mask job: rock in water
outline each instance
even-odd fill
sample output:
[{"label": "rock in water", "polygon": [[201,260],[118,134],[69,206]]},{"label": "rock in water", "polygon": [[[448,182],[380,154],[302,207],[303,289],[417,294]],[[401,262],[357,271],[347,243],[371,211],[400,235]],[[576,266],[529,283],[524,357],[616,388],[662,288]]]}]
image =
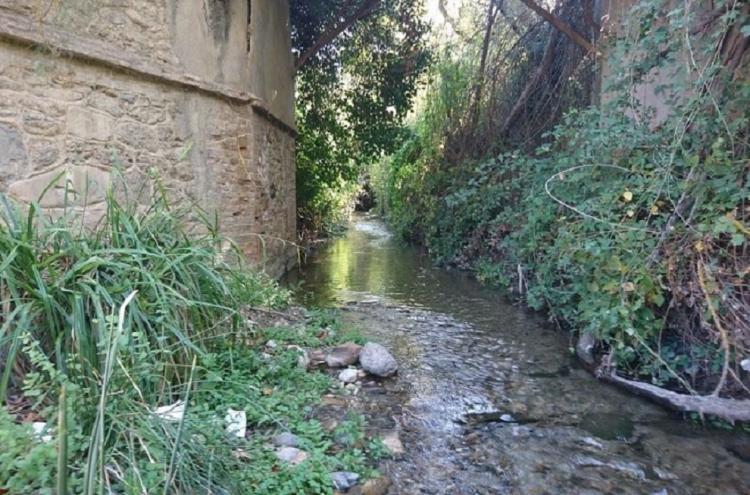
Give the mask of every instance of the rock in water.
[{"label": "rock in water", "polygon": [[338,378],[341,382],[348,384],[354,383],[359,378],[359,374],[358,370],[349,368],[344,370],[339,373]]},{"label": "rock in water", "polygon": [[351,472],[339,471],[341,472],[334,472],[330,475],[333,482],[334,486],[337,490],[345,491],[357,484],[359,479],[359,475],[355,473]]},{"label": "rock in water", "polygon": [[394,357],[390,354],[386,348],[379,344],[375,343],[367,343],[362,349],[359,356],[360,362],[364,370],[371,374],[382,377],[387,377],[396,373],[398,369],[397,363]]},{"label": "rock in water", "polygon": [[326,364],[330,367],[345,367],[353,364],[357,362],[362,347],[352,342],[349,342],[332,348],[325,358]]}]

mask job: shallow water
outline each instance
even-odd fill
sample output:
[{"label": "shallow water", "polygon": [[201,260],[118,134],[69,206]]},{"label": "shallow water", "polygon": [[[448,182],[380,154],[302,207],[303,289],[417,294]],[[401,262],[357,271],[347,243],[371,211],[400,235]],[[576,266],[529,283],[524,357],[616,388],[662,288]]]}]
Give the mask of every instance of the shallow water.
[{"label": "shallow water", "polygon": [[479,494],[595,494],[750,494],[750,441],[746,435],[706,429],[682,420],[657,406],[603,384],[578,366],[571,354],[566,336],[552,330],[543,320],[506,302],[497,292],[483,288],[464,273],[434,268],[428,258],[417,250],[397,243],[380,220],[363,216],[354,221],[346,237],[335,240],[318,251],[305,267],[290,276],[300,299],[308,305],[343,306],[345,322],[360,327],[366,335],[392,349],[401,367],[397,378],[382,383],[387,393],[364,396],[374,418],[391,418],[385,428],[397,427],[408,452],[400,459],[386,462],[383,469],[394,483],[390,493]]}]

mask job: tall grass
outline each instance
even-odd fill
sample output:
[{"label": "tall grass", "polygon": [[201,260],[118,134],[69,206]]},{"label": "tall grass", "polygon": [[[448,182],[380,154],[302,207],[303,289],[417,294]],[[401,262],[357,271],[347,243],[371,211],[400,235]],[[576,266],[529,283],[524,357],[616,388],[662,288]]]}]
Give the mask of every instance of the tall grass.
[{"label": "tall grass", "polygon": [[[72,209],[56,219],[49,218],[36,204],[19,206],[0,195],[0,397],[4,402],[10,392],[25,397],[36,412],[59,410],[60,455],[70,455],[69,464],[59,463],[58,485],[77,492],[93,493],[119,485],[119,491],[142,493],[155,486],[164,491],[190,492],[212,486],[211,477],[221,477],[231,456],[227,450],[224,462],[209,462],[224,449],[210,433],[201,433],[201,442],[178,441],[205,429],[205,425],[192,427],[187,419],[175,426],[152,414],[155,407],[188,398],[196,370],[196,361],[227,345],[244,340],[247,325],[239,310],[246,305],[277,305],[285,302],[287,295],[267,279],[244,268],[239,255],[225,254],[227,242],[195,208],[174,209],[160,193],[147,208],[123,204],[111,193],[106,196],[106,213],[94,227],[87,227]],[[186,226],[197,220],[204,234],[188,235]]]}]

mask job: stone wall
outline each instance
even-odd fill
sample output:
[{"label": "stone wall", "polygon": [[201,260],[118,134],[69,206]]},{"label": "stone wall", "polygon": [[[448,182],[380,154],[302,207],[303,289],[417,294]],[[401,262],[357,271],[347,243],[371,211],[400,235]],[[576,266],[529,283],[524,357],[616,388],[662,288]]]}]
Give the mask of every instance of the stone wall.
[{"label": "stone wall", "polygon": [[[146,203],[150,198],[153,176],[158,175],[175,202],[197,206],[218,215],[221,231],[235,241],[251,261],[278,275],[294,257],[295,224],[293,87],[294,73],[289,39],[288,6],[286,0],[131,0],[105,4],[92,0],[41,1],[37,0],[0,0],[0,191],[21,202],[35,201],[52,182],[56,182],[39,201],[52,215],[66,207],[77,207],[93,223],[102,215],[104,191],[114,183],[131,201]],[[256,15],[261,16],[265,27],[253,30]]]}]

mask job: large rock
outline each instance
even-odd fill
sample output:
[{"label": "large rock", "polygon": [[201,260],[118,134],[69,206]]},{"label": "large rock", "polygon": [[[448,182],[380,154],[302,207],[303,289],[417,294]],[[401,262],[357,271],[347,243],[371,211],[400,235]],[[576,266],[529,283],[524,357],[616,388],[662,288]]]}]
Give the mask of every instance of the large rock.
[{"label": "large rock", "polygon": [[363,369],[371,374],[382,377],[387,377],[396,373],[398,369],[398,365],[395,359],[386,348],[379,344],[375,343],[367,343],[361,350],[359,358]]},{"label": "large rock", "polygon": [[352,342],[349,342],[335,347],[330,350],[325,359],[326,363],[329,367],[344,367],[349,366],[357,362],[362,347]]}]

